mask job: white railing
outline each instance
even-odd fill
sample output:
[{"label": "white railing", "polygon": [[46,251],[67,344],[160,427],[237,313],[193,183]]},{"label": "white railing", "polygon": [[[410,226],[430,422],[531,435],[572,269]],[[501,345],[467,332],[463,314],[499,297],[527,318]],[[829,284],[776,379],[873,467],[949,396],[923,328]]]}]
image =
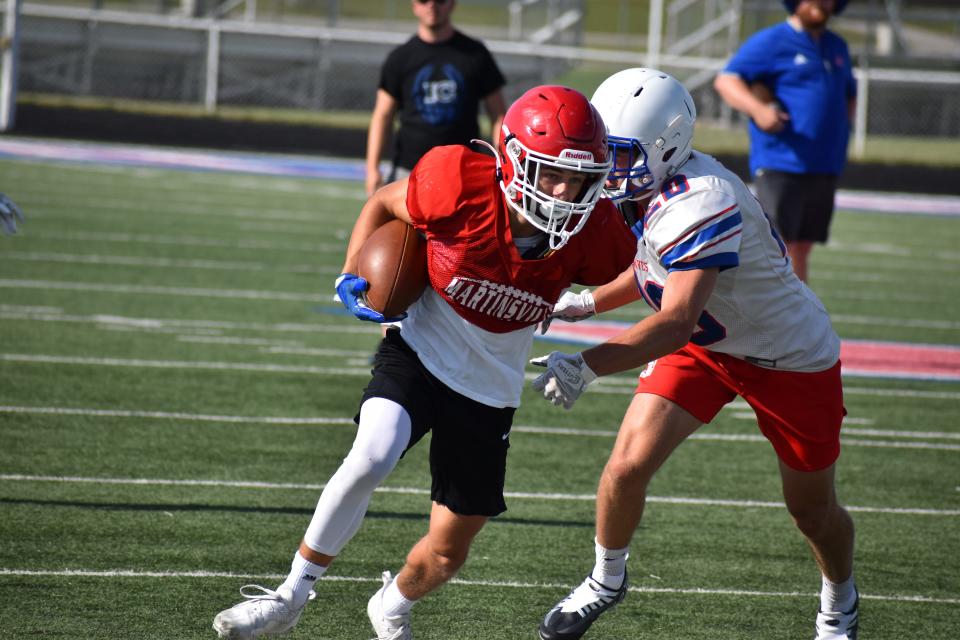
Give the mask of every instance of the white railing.
[{"label": "white railing", "polygon": [[[337,42],[386,47],[405,42],[410,34],[393,31],[353,29],[321,25],[297,25],[256,22],[240,19],[193,18],[185,15],[159,15],[46,5],[27,2],[21,8],[21,19],[71,21],[83,26],[142,27],[200,34],[205,56],[201,61],[203,82],[200,95],[206,110],[213,113],[222,99],[219,89],[223,67],[222,40],[231,35],[252,35],[284,39],[303,39],[318,42],[317,65],[321,64],[326,46]],[[725,58],[684,55],[652,49],[648,52],[598,49],[533,42],[529,40],[509,40],[487,39],[486,44],[495,55],[516,57],[545,65],[561,61],[569,66],[587,62],[610,67],[611,72],[623,67],[651,65],[651,55],[657,66],[676,74],[693,88],[704,85],[726,62]],[[960,72],[898,70],[871,68],[854,70],[861,86],[853,140],[854,156],[862,156],[869,129],[871,98],[878,83],[909,84],[927,88],[940,87],[941,93],[955,100],[960,93]],[[0,89],[12,91],[12,57],[9,48],[4,54],[3,83]],[[17,13],[7,8],[20,0],[3,0],[8,33],[19,34],[18,30],[8,27]],[[142,44],[144,52],[161,54],[165,45],[162,38]],[[369,83],[371,78],[339,78],[343,81]],[[124,47],[137,47],[137,42],[126,37]],[[254,56],[265,49],[261,47],[247,53]],[[539,0],[516,0],[523,4]],[[28,42],[21,42],[21,47],[30,47]]]}]

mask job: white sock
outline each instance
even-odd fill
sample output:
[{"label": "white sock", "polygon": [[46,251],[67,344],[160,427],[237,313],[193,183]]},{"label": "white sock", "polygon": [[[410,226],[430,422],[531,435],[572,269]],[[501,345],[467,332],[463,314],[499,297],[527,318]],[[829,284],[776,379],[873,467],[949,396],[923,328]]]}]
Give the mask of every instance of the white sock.
[{"label": "white sock", "polygon": [[293,608],[299,608],[306,603],[317,579],[326,571],[327,567],[308,561],[298,551],[295,555],[291,565],[291,570],[288,576],[281,586],[289,588],[293,594]]},{"label": "white sock", "polygon": [[839,583],[834,583],[830,581],[824,576],[822,579],[822,588],[820,597],[821,601],[820,610],[824,612],[847,612],[852,609],[856,600],[856,590],[852,574],[846,581]]},{"label": "white sock", "polygon": [[384,591],[382,599],[384,616],[393,617],[404,615],[408,613],[416,602],[405,597],[400,591],[397,585],[397,580],[395,579],[389,583]]},{"label": "white sock", "polygon": [[592,573],[593,579],[608,588],[616,590],[622,586],[624,580],[629,547],[618,549],[607,549],[595,540],[596,563]]}]

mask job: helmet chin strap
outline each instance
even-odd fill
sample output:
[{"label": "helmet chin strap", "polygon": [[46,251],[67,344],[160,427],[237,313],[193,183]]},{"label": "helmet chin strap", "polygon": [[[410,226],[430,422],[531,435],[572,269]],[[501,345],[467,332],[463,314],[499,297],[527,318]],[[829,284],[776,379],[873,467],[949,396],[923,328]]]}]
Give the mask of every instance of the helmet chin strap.
[{"label": "helmet chin strap", "polygon": [[498,181],[502,181],[503,177],[502,165],[500,156],[495,147],[485,140],[477,139],[471,139],[470,143],[481,145],[489,149],[492,153],[496,162],[496,177]]},{"label": "helmet chin strap", "polygon": [[653,194],[653,190],[648,190],[641,192],[639,192],[627,199],[628,201],[637,203],[642,204],[648,201],[652,198]]}]

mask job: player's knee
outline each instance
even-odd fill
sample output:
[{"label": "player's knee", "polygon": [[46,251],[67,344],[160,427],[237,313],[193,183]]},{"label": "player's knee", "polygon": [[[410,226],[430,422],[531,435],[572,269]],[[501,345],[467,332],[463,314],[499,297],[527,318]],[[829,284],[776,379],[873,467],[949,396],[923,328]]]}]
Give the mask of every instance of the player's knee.
[{"label": "player's knee", "polygon": [[344,461],[342,468],[346,471],[350,484],[357,487],[363,487],[374,488],[383,482],[395,467],[397,461],[395,457],[387,454],[379,455],[372,455],[368,452],[351,452]]},{"label": "player's knee", "polygon": [[608,461],[603,472],[609,481],[617,485],[645,486],[652,476],[655,470],[642,461],[632,457],[613,454]]},{"label": "player's knee", "polygon": [[469,545],[435,544],[431,544],[430,550],[433,562],[437,570],[448,579],[454,576],[465,563],[469,553]]}]

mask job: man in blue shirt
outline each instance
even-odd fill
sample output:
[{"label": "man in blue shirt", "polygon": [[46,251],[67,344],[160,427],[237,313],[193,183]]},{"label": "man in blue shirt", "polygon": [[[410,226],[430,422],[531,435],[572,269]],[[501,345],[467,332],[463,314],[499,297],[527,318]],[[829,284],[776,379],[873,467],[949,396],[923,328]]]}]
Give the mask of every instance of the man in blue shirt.
[{"label": "man in blue shirt", "polygon": [[830,17],[843,11],[848,0],[784,0],[784,5],[791,14],[786,21],[758,32],[744,42],[715,80],[714,88],[729,105],[749,116],[750,164],[760,202],[772,217],[784,240],[795,271],[801,280],[807,281],[809,256],[814,244],[826,242],[833,212],[837,181],[845,166],[848,140],[855,106],[856,88],[848,46],[841,37],[826,28]]}]

